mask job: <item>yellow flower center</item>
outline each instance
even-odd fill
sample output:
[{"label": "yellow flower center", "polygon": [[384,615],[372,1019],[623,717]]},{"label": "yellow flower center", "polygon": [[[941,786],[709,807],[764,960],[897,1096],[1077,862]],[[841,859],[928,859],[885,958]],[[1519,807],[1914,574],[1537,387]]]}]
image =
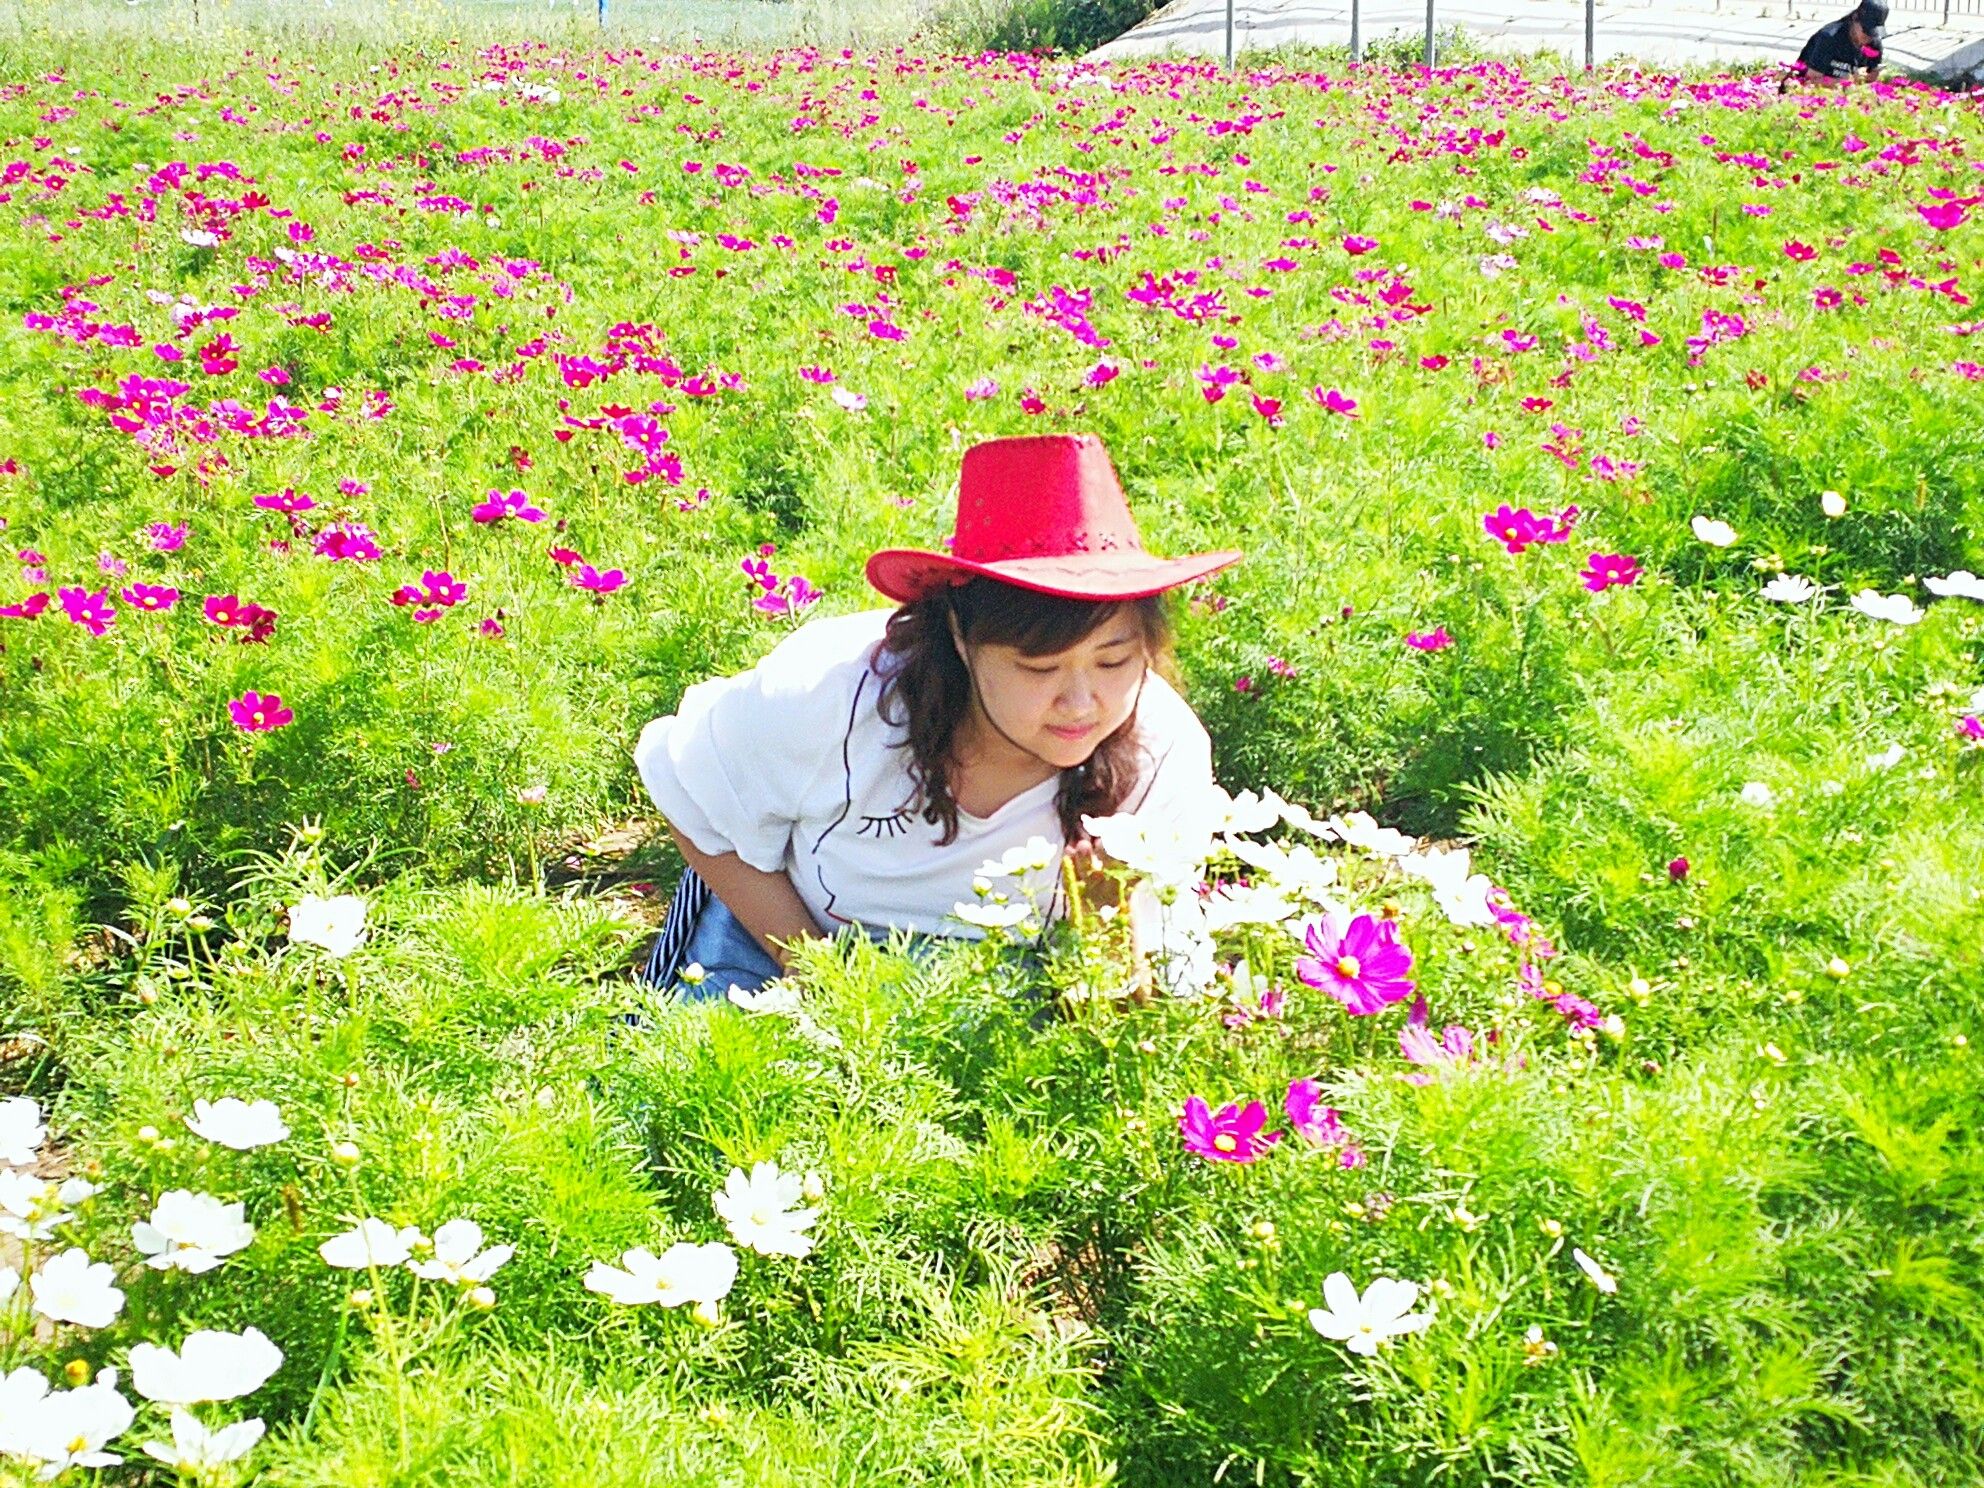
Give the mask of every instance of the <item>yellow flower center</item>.
[{"label": "yellow flower center", "polygon": [[1347,954],[1340,957],[1336,964],[1336,970],[1338,975],[1346,979],[1355,979],[1361,974],[1361,966],[1357,958]]},{"label": "yellow flower center", "polygon": [[88,1450],[89,1444],[87,1437],[80,1434],[70,1440],[67,1445],[66,1450],[70,1455],[80,1455]]},{"label": "yellow flower center", "polygon": [[1226,1153],[1233,1153],[1237,1147],[1237,1141],[1231,1134],[1221,1133],[1213,1139],[1212,1144],[1216,1150]]}]

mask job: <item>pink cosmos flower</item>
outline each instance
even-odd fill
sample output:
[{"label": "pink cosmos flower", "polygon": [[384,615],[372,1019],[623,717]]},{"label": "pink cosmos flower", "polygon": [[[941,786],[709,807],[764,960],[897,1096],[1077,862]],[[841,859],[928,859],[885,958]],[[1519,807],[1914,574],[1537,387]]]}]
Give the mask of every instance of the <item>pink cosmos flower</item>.
[{"label": "pink cosmos flower", "polygon": [[232,627],[241,623],[242,604],[234,594],[218,596],[207,596],[203,602],[203,610],[206,620],[223,627]]},{"label": "pink cosmos flower", "polygon": [[511,519],[535,523],[545,519],[546,513],[531,503],[522,490],[512,490],[507,493],[492,488],[487,494],[487,498],[472,509],[472,520],[480,524],[488,525]]},{"label": "pink cosmos flower", "polygon": [[1334,388],[1324,389],[1320,385],[1310,389],[1312,398],[1327,411],[1347,417],[1358,417],[1358,403]]},{"label": "pink cosmos flower", "polygon": [[1474,1062],[1475,1039],[1463,1025],[1448,1025],[1437,1041],[1423,1022],[1409,1022],[1399,1033],[1400,1048],[1406,1059],[1415,1064],[1432,1067],[1431,1071],[1423,1070],[1402,1074],[1401,1078],[1408,1083],[1423,1085],[1431,1083],[1439,1071],[1466,1068]]},{"label": "pink cosmos flower", "polygon": [[1306,1077],[1290,1082],[1284,1100],[1284,1111],[1292,1129],[1313,1146],[1340,1149],[1339,1163],[1345,1168],[1355,1168],[1363,1165],[1367,1159],[1350,1132],[1343,1126],[1337,1109],[1321,1105],[1321,1088],[1316,1080]]},{"label": "pink cosmos flower", "polygon": [[1966,714],[1957,725],[1958,733],[1971,740],[1984,741],[1984,723],[1976,714]]},{"label": "pink cosmos flower", "polygon": [[249,690],[228,704],[231,720],[245,732],[270,731],[293,722],[294,712],[283,705],[279,696]]},{"label": "pink cosmos flower", "polygon": [[1214,1114],[1202,1097],[1195,1095],[1186,1100],[1179,1122],[1181,1135],[1188,1151],[1207,1160],[1246,1163],[1255,1161],[1284,1134],[1278,1132],[1262,1134],[1268,1112],[1259,1100],[1249,1100],[1244,1107],[1230,1102]]},{"label": "pink cosmos flower", "polygon": [[1405,644],[1414,649],[1429,652],[1444,650],[1454,644],[1453,638],[1442,625],[1429,632],[1408,632],[1404,638]]},{"label": "pink cosmos flower", "polygon": [[1483,525],[1488,535],[1503,543],[1510,554],[1520,554],[1531,544],[1551,540],[1552,525],[1547,521],[1539,518],[1527,508],[1513,509],[1504,502],[1495,512],[1484,515]]},{"label": "pink cosmos flower", "polygon": [[62,587],[57,589],[57,596],[68,619],[90,631],[93,636],[102,637],[115,621],[115,610],[107,590],[88,591],[80,587]]},{"label": "pink cosmos flower", "polygon": [[176,551],[183,547],[187,537],[188,529],[186,524],[170,524],[162,522],[155,522],[148,525],[145,532],[154,550],[164,552]]},{"label": "pink cosmos flower", "polygon": [[1342,914],[1332,911],[1307,926],[1304,941],[1309,954],[1296,960],[1296,976],[1306,984],[1324,990],[1341,1001],[1352,1015],[1370,1015],[1410,995],[1414,984],[1404,976],[1412,967],[1412,955],[1398,940],[1396,924],[1362,913],[1345,924]]},{"label": "pink cosmos flower", "polygon": [[258,508],[286,513],[307,511],[313,509],[316,504],[313,498],[292,488],[286,488],[281,492],[255,495],[251,503]]},{"label": "pink cosmos flower", "polygon": [[1917,206],[1916,210],[1928,226],[1938,231],[1949,231],[1963,224],[1967,216],[1967,207],[1964,201],[1944,201]]},{"label": "pink cosmos flower", "polygon": [[1671,881],[1677,883],[1686,879],[1690,870],[1689,860],[1684,856],[1677,856],[1668,862],[1667,869]]},{"label": "pink cosmos flower", "polygon": [[995,396],[999,390],[999,383],[989,376],[982,376],[965,388],[964,395],[968,401],[980,401],[989,399]]},{"label": "pink cosmos flower", "polygon": [[342,523],[330,526],[316,536],[312,547],[315,553],[332,561],[374,561],[383,556],[372,532],[361,523]]},{"label": "pink cosmos flower", "polygon": [[1783,246],[1783,252],[1790,259],[1796,262],[1805,262],[1816,258],[1816,250],[1803,242],[1794,239],[1786,242]]},{"label": "pink cosmos flower", "polygon": [[1366,236],[1351,234],[1342,238],[1342,246],[1345,252],[1352,256],[1360,256],[1371,251],[1379,246],[1377,239]]},{"label": "pink cosmos flower", "polygon": [[169,611],[177,602],[181,593],[175,588],[140,582],[125,587],[122,592],[123,600],[135,608],[156,612]]},{"label": "pink cosmos flower", "polygon": [[1640,575],[1641,569],[1635,559],[1627,555],[1591,553],[1587,566],[1580,576],[1589,591],[1596,593],[1614,586],[1631,586]]},{"label": "pink cosmos flower", "polygon": [[19,619],[35,619],[48,608],[51,599],[46,593],[36,592],[19,602],[0,607],[0,617]]},{"label": "pink cosmos flower", "polygon": [[578,571],[569,578],[573,586],[602,596],[615,591],[625,584],[624,571],[616,568],[601,572],[589,564],[581,563],[578,567]]}]

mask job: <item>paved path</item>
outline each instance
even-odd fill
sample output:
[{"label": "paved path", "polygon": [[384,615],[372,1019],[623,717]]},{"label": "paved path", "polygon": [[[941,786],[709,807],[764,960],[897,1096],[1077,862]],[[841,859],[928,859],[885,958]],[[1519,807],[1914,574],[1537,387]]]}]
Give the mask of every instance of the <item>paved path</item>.
[{"label": "paved path", "polygon": [[[1708,0],[1616,0],[1596,7],[1595,52],[1600,61],[1627,56],[1658,66],[1794,59],[1813,29],[1851,8],[1851,0],[1815,5],[1799,0],[1728,0],[1718,8]],[[1555,49],[1581,64],[1584,42],[1583,0],[1436,0],[1437,27],[1463,27],[1482,47],[1507,53]],[[1945,26],[1940,8],[1915,10],[1893,5],[1885,46],[1889,66],[1952,80],[1984,75],[1984,2],[1952,0],[1953,9],[1977,12],[1951,15]],[[1175,0],[1130,31],[1086,55],[1093,60],[1122,60],[1161,54],[1224,56],[1226,0]],[[1348,0],[1234,0],[1236,52],[1291,43],[1343,45],[1349,41]],[[1366,43],[1394,34],[1424,35],[1425,3],[1370,3],[1360,6]]]}]

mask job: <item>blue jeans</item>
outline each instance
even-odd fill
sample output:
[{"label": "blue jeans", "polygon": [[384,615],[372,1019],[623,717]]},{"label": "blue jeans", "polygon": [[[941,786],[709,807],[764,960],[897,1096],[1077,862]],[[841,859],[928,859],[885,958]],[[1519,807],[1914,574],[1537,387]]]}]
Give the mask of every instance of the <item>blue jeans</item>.
[{"label": "blue jeans", "polygon": [[[721,899],[711,893],[703,904],[680,954],[682,965],[699,964],[705,976],[698,984],[678,979],[674,982],[683,1001],[724,1000],[733,984],[753,992],[782,973],[774,960]],[[911,953],[922,959],[945,937],[916,933],[908,942]],[[889,930],[849,925],[836,932],[836,938],[865,931],[877,943],[888,940]]]}]

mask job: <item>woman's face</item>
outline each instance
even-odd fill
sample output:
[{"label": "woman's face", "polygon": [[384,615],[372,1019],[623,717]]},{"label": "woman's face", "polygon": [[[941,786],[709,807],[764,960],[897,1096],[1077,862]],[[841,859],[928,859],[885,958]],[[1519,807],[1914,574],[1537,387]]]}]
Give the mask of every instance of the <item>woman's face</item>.
[{"label": "woman's face", "polygon": [[[1046,656],[1028,656],[1014,647],[989,642],[961,649],[974,675],[982,704],[999,730],[1025,749],[1060,768],[1070,768],[1086,761],[1096,748],[1132,715],[1148,661],[1142,631],[1135,613],[1121,612],[1064,652]],[[978,743],[996,751],[1004,743],[995,732]]]}]

